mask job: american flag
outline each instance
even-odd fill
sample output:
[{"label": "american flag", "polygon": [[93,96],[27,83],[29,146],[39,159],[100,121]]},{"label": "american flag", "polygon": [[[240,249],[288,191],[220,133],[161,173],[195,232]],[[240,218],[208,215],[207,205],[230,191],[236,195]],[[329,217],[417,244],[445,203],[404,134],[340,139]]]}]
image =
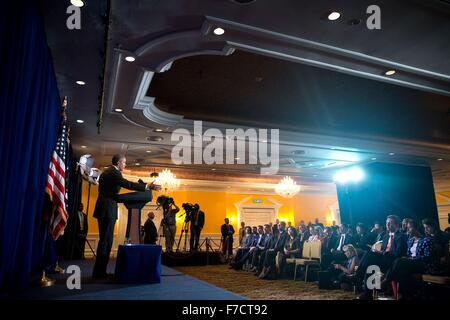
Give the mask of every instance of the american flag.
[{"label": "american flag", "polygon": [[65,189],[66,163],[67,139],[67,127],[65,118],[61,126],[61,132],[54,151],[49,166],[46,187],[45,191],[49,196],[53,206],[50,223],[50,232],[55,240],[64,233],[64,230],[67,223],[68,214],[66,208],[66,202],[67,198]]}]

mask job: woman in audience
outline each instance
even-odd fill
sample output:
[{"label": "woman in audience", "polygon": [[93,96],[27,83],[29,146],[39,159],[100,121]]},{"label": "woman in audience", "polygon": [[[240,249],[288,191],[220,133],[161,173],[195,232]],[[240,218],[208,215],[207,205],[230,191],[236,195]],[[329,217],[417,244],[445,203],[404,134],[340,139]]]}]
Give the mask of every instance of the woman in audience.
[{"label": "woman in audience", "polygon": [[407,232],[409,237],[408,242],[408,246],[407,257],[402,257],[395,260],[392,266],[388,271],[382,285],[384,288],[387,284],[391,283],[395,299],[397,296],[397,283],[399,283],[403,294],[410,292],[417,285],[413,274],[422,274],[431,272],[436,268],[437,258],[434,252],[433,240],[432,237],[422,234],[419,229],[419,225],[414,220],[410,219],[407,223]]},{"label": "woman in audience", "polygon": [[311,226],[309,226],[309,239],[308,237],[307,241],[313,241],[318,240],[318,235],[316,230],[315,227]]},{"label": "woman in audience", "polygon": [[334,280],[333,284],[337,287],[339,286],[343,289],[349,289],[352,282],[348,276],[354,275],[356,268],[359,264],[359,260],[356,249],[353,245],[349,244],[344,246],[343,250],[347,260],[344,264],[334,264],[332,271]]},{"label": "woman in audience", "polygon": [[431,219],[423,219],[422,222],[424,228],[425,234],[433,239],[434,250],[434,254],[437,255],[439,262],[435,270],[432,270],[432,273],[437,274],[447,271],[449,271],[444,268],[448,267],[449,251],[449,236],[447,233],[440,231],[439,227],[435,221]]},{"label": "woman in audience", "polygon": [[288,228],[288,229],[288,235],[289,237],[286,243],[283,251],[278,253],[277,260],[277,264],[278,274],[282,273],[286,264],[286,258],[301,258],[301,245],[299,237],[297,235],[297,230],[293,227]]},{"label": "woman in audience", "polygon": [[323,231],[323,228],[319,226],[315,226],[314,228],[317,235],[317,239],[315,240],[319,240],[322,242],[322,246],[326,237]]}]

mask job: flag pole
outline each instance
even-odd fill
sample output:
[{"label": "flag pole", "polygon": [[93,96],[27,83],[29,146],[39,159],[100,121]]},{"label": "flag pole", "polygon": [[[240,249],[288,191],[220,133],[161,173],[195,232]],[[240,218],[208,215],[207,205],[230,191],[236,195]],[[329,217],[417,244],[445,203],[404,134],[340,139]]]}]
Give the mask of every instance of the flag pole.
[{"label": "flag pole", "polygon": [[[46,276],[45,267],[44,267],[40,281],[39,280],[40,287],[49,287],[54,285],[56,281],[56,280],[49,278]],[[62,107],[61,116],[63,117],[64,121],[67,121],[67,104],[68,106],[67,96],[64,96],[62,103]],[[59,265],[58,261],[57,259],[56,264],[56,265],[53,271],[57,273],[62,273],[65,271]],[[52,213],[51,218],[52,219],[53,218],[53,214]],[[52,223],[51,221],[50,219],[50,223]]]}]

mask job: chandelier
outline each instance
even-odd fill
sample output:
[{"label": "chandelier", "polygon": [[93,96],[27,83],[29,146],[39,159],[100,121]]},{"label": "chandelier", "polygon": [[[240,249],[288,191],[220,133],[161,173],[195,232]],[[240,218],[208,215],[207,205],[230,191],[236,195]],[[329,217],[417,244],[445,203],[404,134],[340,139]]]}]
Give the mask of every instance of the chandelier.
[{"label": "chandelier", "polygon": [[279,182],[275,188],[275,192],[279,195],[286,198],[290,198],[296,195],[300,190],[300,186],[295,184],[297,183],[289,177],[287,176],[286,176]]},{"label": "chandelier", "polygon": [[166,193],[168,193],[179,187],[180,183],[180,182],[172,172],[168,169],[164,169],[159,175],[157,179],[155,179],[155,184],[156,184],[160,185],[162,190]]}]

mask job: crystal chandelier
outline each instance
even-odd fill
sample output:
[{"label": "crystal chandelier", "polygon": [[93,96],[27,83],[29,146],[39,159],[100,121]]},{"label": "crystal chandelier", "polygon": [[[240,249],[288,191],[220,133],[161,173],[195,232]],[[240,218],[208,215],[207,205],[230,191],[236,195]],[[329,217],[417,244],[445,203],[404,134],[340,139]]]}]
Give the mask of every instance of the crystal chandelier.
[{"label": "crystal chandelier", "polygon": [[168,193],[179,187],[180,183],[180,182],[172,172],[168,169],[164,169],[159,175],[157,179],[155,179],[155,184],[160,185],[162,190],[166,193]]},{"label": "crystal chandelier", "polygon": [[289,177],[287,176],[281,180],[275,188],[275,192],[279,195],[286,198],[290,198],[296,195],[300,190],[300,186],[295,184],[297,183]]}]

